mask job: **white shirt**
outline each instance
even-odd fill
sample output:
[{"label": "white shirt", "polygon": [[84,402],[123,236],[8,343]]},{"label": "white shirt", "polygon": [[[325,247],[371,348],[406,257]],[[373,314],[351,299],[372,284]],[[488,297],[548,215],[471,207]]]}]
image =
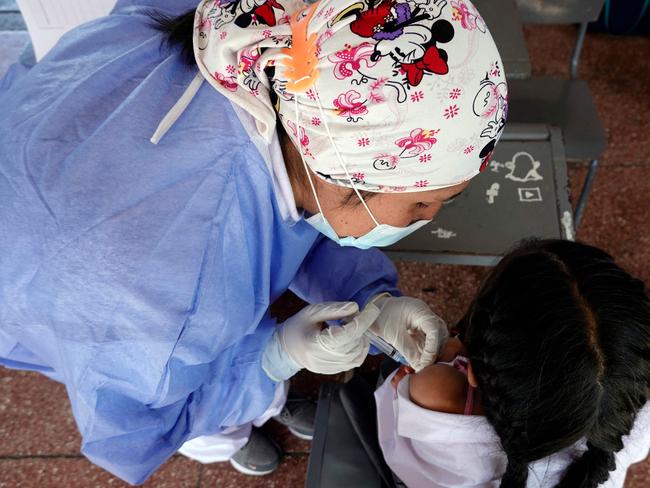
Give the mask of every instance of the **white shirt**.
[{"label": "white shirt", "polygon": [[[448,414],[424,409],[409,400],[409,375],[401,380],[396,391],[390,383],[392,374],[375,393],[377,408],[379,442],[388,465],[399,478],[410,488],[498,488],[507,463],[506,457],[500,447],[498,437],[484,416]],[[617,469],[610,473],[610,479],[599,488],[623,488],[628,467],[633,463],[645,460],[650,450],[650,401],[638,414],[632,431],[624,440],[624,448],[616,454]],[[570,448],[530,464],[527,488],[553,488],[560,480],[563,473],[572,460],[587,448],[583,441]]]}]

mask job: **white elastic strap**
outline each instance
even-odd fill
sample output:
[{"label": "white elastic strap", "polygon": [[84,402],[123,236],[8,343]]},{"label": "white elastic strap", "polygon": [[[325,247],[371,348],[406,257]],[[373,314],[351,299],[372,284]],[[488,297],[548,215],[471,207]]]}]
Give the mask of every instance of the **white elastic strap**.
[{"label": "white elastic strap", "polygon": [[304,166],[308,177],[309,182],[317,204],[320,213],[324,216],[324,214],[320,203],[317,194],[310,172],[309,168],[304,158],[302,150],[302,145],[300,135],[300,131],[297,96],[298,95],[294,94],[295,119],[296,133],[296,137],[298,141],[298,149]]},{"label": "white elastic strap", "polygon": [[194,97],[204,81],[203,76],[199,71],[192,81],[178,100],[172,107],[160,122],[156,130],[150,140],[153,144],[157,144],[164,136],[182,114]]},{"label": "white elastic strap", "polygon": [[362,197],[358,189],[350,175],[345,165],[336,145],[332,136],[321,104],[319,95],[317,90],[314,88],[316,99],[320,114],[328,136],[336,155],[340,165],[348,178],[355,192],[376,226],[381,226],[378,222]]}]

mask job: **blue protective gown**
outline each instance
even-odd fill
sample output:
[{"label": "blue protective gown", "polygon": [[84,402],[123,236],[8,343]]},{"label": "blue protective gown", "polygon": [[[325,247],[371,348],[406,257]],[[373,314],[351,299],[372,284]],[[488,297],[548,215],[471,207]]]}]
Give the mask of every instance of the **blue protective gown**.
[{"label": "blue protective gown", "polygon": [[[184,66],[177,53],[160,50],[161,35],[151,28],[141,1],[119,2],[113,14],[69,32],[44,60],[28,71],[14,68],[3,82],[0,97],[0,364],[39,371],[65,384],[82,440],[82,452],[92,461],[131,483],[141,483],[188,439],[245,423],[262,414],[273,397],[275,385],[260,368],[260,355],[276,324],[267,311],[270,304],[289,288],[309,302],[352,299],[363,305],[371,296],[382,291],[396,292],[396,271],[381,252],[342,248],[322,237],[304,221],[289,223],[280,216],[269,171],[226,99],[206,83],[158,147],[148,141],[158,123],[194,77],[195,71]],[[194,6],[196,1],[161,0],[149,2],[172,16]]]}]

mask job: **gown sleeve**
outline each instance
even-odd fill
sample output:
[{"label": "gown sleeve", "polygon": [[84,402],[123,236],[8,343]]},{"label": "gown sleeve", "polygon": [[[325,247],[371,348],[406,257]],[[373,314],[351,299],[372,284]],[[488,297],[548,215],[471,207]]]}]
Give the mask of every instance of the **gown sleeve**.
[{"label": "gown sleeve", "polygon": [[[276,325],[268,315],[271,260],[281,259],[270,247],[274,236],[271,181],[263,163],[226,100],[205,84],[173,129],[157,147],[148,141],[163,115],[176,101],[196,74],[172,52],[160,49],[160,35],[149,26],[148,16],[136,9],[99,19],[67,33],[46,57],[0,95],[5,116],[0,121],[0,364],[40,370],[64,383],[82,439],[81,451],[95,463],[131,483],[141,483],[190,437],[210,434],[251,421],[263,413],[274,397],[275,385],[260,368],[260,355]],[[313,240],[301,251],[294,252],[296,260],[302,260]],[[292,268],[278,262],[277,269]]]},{"label": "gown sleeve", "polygon": [[242,424],[260,415],[256,407],[268,405],[275,391],[275,385],[260,368],[259,356],[275,325],[269,317],[260,323],[255,334],[247,337],[221,352],[207,364],[189,366],[179,357],[171,357],[166,367],[170,370],[160,387],[161,396],[147,398],[134,390],[133,385],[127,385],[129,378],[117,370],[113,372],[97,365],[83,382],[68,390],[76,421],[82,436],[81,452],[91,461],[132,484],[141,484],[188,440],[199,435],[208,435],[228,426]]},{"label": "gown sleeve", "polygon": [[307,302],[312,303],[327,301],[356,301],[362,309],[368,301],[377,294],[387,292],[395,296],[402,295],[397,287],[398,277],[397,271],[388,257],[378,249],[363,250],[352,247],[342,247],[327,237],[321,236],[303,263],[290,286],[290,290]]},{"label": "gown sleeve", "polygon": [[[267,377],[260,365],[260,357],[277,323],[268,315],[267,252],[260,250],[260,229],[246,231],[251,218],[258,217],[260,225],[270,219],[255,214],[248,202],[243,202],[235,188],[246,194],[241,180],[215,170],[183,175],[176,183],[148,194],[129,208],[110,212],[94,223],[68,220],[60,206],[52,210],[61,227],[75,227],[74,238],[60,241],[46,224],[42,205],[33,200],[13,199],[13,213],[0,211],[0,225],[13,222],[25,226],[40,225],[53,242],[47,244],[37,230],[14,227],[10,235],[22,242],[20,247],[0,237],[2,275],[0,281],[1,298],[0,327],[12,341],[32,352],[34,363],[49,366],[66,387],[75,420],[82,438],[81,452],[93,462],[132,484],[142,483],[191,436],[207,435],[254,420],[265,410],[273,397],[276,384]],[[110,196],[99,189],[85,204],[92,205]],[[17,191],[28,193],[27,180],[11,178]],[[234,164],[243,165],[243,159],[233,156]]]}]

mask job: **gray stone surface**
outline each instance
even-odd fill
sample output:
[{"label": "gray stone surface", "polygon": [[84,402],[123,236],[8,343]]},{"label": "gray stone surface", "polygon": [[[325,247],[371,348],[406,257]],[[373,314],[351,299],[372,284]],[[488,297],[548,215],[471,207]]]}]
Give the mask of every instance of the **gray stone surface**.
[{"label": "gray stone surface", "polygon": [[[552,238],[571,238],[573,233],[570,210],[566,193],[566,166],[561,154],[554,154],[552,141],[504,141],[498,145],[493,159],[489,165],[458,198],[444,207],[432,222],[389,248],[391,258],[431,259],[435,262],[447,262],[439,254],[470,255],[462,263],[479,264],[471,256],[496,256],[501,255],[522,239],[529,237]],[[565,212],[570,222],[563,226]]]}]

